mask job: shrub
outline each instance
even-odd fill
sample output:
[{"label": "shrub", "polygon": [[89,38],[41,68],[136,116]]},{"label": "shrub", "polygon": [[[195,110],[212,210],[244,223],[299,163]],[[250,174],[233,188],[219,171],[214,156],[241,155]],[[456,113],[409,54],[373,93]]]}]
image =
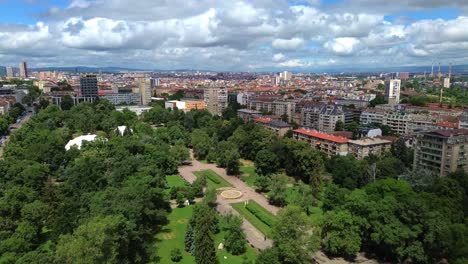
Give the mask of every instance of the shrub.
[{"label": "shrub", "polygon": [[182,254],[180,249],[176,248],[174,249],[172,249],[170,254],[171,258],[171,261],[176,262],[180,262],[182,259]]},{"label": "shrub", "polygon": [[273,221],[270,215],[269,215],[255,206],[255,205],[249,203],[248,205],[247,203],[246,209],[250,212],[262,222],[270,227],[273,225]]}]

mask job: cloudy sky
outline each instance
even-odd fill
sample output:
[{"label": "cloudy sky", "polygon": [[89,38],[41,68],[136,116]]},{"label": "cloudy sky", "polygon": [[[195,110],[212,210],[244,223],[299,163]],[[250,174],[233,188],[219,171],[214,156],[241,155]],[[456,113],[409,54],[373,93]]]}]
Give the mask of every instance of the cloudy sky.
[{"label": "cloudy sky", "polygon": [[332,68],[362,68],[427,65],[434,61],[444,64],[468,64],[468,0],[239,0],[0,0],[0,65],[18,65],[18,61],[25,60],[33,67],[54,66],[115,66],[151,69],[194,69],[260,71],[300,70],[305,71]]}]

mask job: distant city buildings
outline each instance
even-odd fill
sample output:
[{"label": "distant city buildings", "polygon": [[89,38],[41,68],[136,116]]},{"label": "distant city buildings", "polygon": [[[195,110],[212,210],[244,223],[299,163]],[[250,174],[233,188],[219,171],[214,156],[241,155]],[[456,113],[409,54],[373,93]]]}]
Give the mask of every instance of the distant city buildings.
[{"label": "distant city buildings", "polygon": [[468,171],[468,129],[455,129],[453,130],[436,130],[422,133],[417,135],[417,142],[415,147],[414,162],[414,170],[424,169],[432,171],[441,176],[446,176],[450,173],[460,169]]},{"label": "distant city buildings", "polygon": [[204,90],[204,97],[205,107],[211,114],[221,116],[224,111],[228,106],[228,92],[227,88],[223,87],[210,87],[205,89]]},{"label": "distant city buildings", "polygon": [[81,96],[84,97],[97,97],[98,95],[98,86],[97,75],[93,74],[82,74],[80,77],[80,86]]},{"label": "distant city buildings", "polygon": [[21,62],[19,65],[19,74],[20,78],[26,78],[28,77],[28,73],[27,64],[26,62]]},{"label": "distant city buildings", "polygon": [[14,72],[13,67],[9,66],[7,66],[6,69],[6,76],[9,78],[13,78],[14,76]]}]

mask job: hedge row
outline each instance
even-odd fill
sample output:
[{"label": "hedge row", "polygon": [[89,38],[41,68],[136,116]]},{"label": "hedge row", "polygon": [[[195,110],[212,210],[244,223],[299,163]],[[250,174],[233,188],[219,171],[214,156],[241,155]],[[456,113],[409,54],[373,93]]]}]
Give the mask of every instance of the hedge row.
[{"label": "hedge row", "polygon": [[272,216],[260,209],[256,206],[254,204],[248,203],[246,207],[246,209],[256,217],[262,222],[268,226],[272,228],[273,222]]}]

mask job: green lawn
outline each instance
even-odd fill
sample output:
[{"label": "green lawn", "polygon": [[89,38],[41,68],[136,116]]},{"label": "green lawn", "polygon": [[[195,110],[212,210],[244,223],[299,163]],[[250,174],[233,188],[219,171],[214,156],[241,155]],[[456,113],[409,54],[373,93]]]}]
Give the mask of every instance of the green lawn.
[{"label": "green lawn", "polygon": [[194,175],[198,177],[203,176],[201,175],[206,175],[208,187],[216,189],[226,187],[231,187],[232,185],[217,174],[214,171],[210,170],[201,170],[203,171],[198,171],[194,172]]},{"label": "green lawn", "polygon": [[[184,250],[184,239],[187,226],[192,214],[193,206],[189,206],[187,207],[174,209],[169,216],[169,224],[163,228],[163,231],[156,236],[157,255],[160,257],[159,263],[169,264],[173,263],[170,259],[170,251],[175,248],[178,248],[182,251],[183,259],[178,263],[183,264],[195,264],[195,258]],[[233,264],[242,264],[242,256],[234,256],[224,250],[217,250],[217,253],[220,263]],[[255,249],[248,247],[247,251],[244,255],[253,262],[257,253]],[[223,239],[225,233],[221,232],[215,236],[215,244],[216,248]]]},{"label": "green lawn", "polygon": [[[270,238],[271,236],[271,226],[267,225],[264,221],[261,220],[244,206],[244,202],[238,202],[240,203],[235,203],[230,205],[243,216],[255,227],[261,232],[265,235]],[[269,212],[257,203],[253,201],[249,201],[250,206],[251,206],[264,215],[268,218],[267,221],[271,223],[275,220],[275,216]]]},{"label": "green lawn", "polygon": [[170,175],[166,176],[166,178],[167,181],[170,186],[171,187],[175,187],[186,186],[189,184],[181,177],[183,176],[177,175]]},{"label": "green lawn", "polygon": [[242,175],[241,178],[247,185],[255,189],[255,181],[256,177],[258,177],[257,173],[255,171],[255,167],[253,166],[242,166],[240,169],[242,173],[247,175]]}]

